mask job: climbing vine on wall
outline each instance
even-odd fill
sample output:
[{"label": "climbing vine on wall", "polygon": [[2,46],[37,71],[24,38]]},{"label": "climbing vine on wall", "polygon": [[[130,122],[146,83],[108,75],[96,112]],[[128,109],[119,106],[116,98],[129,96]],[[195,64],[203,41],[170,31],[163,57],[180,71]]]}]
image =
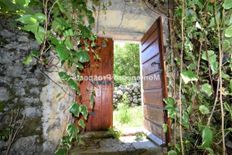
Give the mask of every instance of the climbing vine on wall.
[{"label": "climbing vine on wall", "polygon": [[173,10],[169,11],[170,33],[170,39],[172,52],[168,52],[168,58],[167,62],[169,75],[169,87],[170,97],[164,100],[167,104],[166,109],[172,121],[172,141],[170,144],[170,149],[169,154],[231,154],[232,149],[226,146],[227,142],[231,142],[232,136],[232,79],[231,81],[232,71],[232,0],[226,0],[219,1],[213,0],[187,0],[175,0]]},{"label": "climbing vine on wall", "polygon": [[[96,58],[98,58],[95,52],[92,50],[95,45],[96,36],[92,31],[95,20],[93,14],[97,7],[103,7],[104,10],[108,4],[102,3],[98,0],[20,0],[2,0],[0,3],[0,14],[6,16],[13,16],[20,24],[20,28],[23,30],[33,34],[36,40],[40,45],[40,49],[37,51],[33,51],[24,59],[23,64],[29,64],[34,59],[36,59],[37,63],[41,70],[45,70],[49,68],[52,59],[51,56],[56,55],[60,61],[60,62],[63,67],[60,68],[58,73],[60,79],[66,83],[74,93],[73,96],[81,97],[79,85],[81,81],[79,77],[86,64],[91,60],[88,52],[93,52]],[[77,118],[78,122],[78,125],[71,122],[67,125],[66,133],[60,141],[56,154],[61,155],[67,154],[73,143],[77,143],[80,141],[79,134],[85,127],[85,123],[88,118],[88,107],[75,101],[69,106],[69,111],[73,117]],[[91,104],[94,105],[94,91],[91,91],[90,100]],[[64,71],[60,71],[61,68]]]}]

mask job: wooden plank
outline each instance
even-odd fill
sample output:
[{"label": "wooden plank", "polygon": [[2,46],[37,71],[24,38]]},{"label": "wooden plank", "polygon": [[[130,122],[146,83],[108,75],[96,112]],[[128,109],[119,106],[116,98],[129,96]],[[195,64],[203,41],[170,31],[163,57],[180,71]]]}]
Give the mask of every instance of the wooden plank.
[{"label": "wooden plank", "polygon": [[159,73],[156,73],[152,74],[148,76],[144,76],[143,79],[143,88],[144,90],[148,90],[162,88],[162,84],[161,79],[160,80],[161,74]]},{"label": "wooden plank", "polygon": [[163,107],[163,100],[162,89],[155,89],[151,90],[144,90],[143,94],[143,98],[144,104],[148,104],[156,106]]},{"label": "wooden plank", "polygon": [[164,113],[163,108],[159,109],[161,108],[157,108],[153,106],[147,105],[145,103],[144,108],[144,117],[148,119],[153,121],[155,123],[161,126],[162,126],[162,125],[164,122]]},{"label": "wooden plank", "polygon": [[153,58],[146,62],[142,65],[142,70],[143,76],[146,76],[152,73],[153,73],[157,72],[161,70],[160,63],[160,58],[159,54],[153,57]]},{"label": "wooden plank", "polygon": [[146,129],[150,131],[162,140],[165,141],[165,133],[163,131],[162,126],[159,126],[153,123],[149,120],[148,119],[144,119],[144,125]]},{"label": "wooden plank", "polygon": [[158,23],[156,22],[154,23],[153,24],[149,29],[144,35],[142,39],[141,40],[142,46],[144,43],[148,38],[156,29],[158,27]]},{"label": "wooden plank", "polygon": [[159,44],[158,40],[156,41],[155,42],[151,44],[152,45],[148,47],[145,51],[141,53],[142,62],[143,64],[150,59],[159,54],[159,46],[158,42]]},{"label": "wooden plank", "polygon": [[[103,130],[110,128],[113,124],[113,79],[106,79],[110,81],[110,83],[106,85],[102,85],[102,103],[101,108],[103,109],[102,114],[102,120],[101,125]],[[104,40],[103,39],[101,43],[102,45],[102,58],[106,60],[102,61],[102,75],[112,75],[113,69],[113,40],[111,39],[107,39],[104,44]],[[107,47],[104,47],[105,46]],[[109,52],[110,51],[112,52]]]},{"label": "wooden plank", "polygon": [[149,34],[147,41],[146,39],[146,43],[145,41],[141,48],[142,53],[143,52],[154,42],[159,38],[158,35],[158,31],[159,33],[158,29],[158,27],[150,36]]}]

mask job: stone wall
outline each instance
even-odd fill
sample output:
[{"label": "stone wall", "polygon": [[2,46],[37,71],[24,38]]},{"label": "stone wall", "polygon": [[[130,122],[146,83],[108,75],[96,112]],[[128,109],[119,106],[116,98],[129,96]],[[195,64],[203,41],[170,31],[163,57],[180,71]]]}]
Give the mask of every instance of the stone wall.
[{"label": "stone wall", "polygon": [[35,60],[29,65],[24,65],[22,62],[25,56],[32,50],[38,50],[39,47],[35,40],[27,33],[18,30],[13,21],[6,20],[0,16],[0,154],[5,153],[7,148],[9,145],[9,137],[10,137],[17,133],[10,149],[10,154],[15,155],[19,155],[23,154],[28,155],[33,154],[53,154],[56,147],[64,131],[68,120],[67,107],[72,99],[69,94],[63,95],[65,94],[59,86],[50,80],[49,76],[65,89],[67,89],[59,79],[57,76],[57,72],[47,72],[41,71],[39,67],[36,65]]},{"label": "stone wall", "polygon": [[113,102],[114,108],[117,108],[117,106],[121,101],[122,103],[123,95],[126,95],[128,99],[130,104],[129,106],[141,105],[141,88],[140,83],[132,83],[134,84],[130,84],[125,86],[122,85],[114,88],[113,97]]}]

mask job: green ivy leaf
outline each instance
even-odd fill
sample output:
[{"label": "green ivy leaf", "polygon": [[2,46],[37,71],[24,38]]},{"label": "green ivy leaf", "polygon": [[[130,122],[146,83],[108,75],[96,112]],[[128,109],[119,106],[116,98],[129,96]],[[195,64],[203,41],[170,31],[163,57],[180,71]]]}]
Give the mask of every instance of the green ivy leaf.
[{"label": "green ivy leaf", "polygon": [[32,57],[33,56],[29,55],[25,57],[23,61],[23,64],[27,65],[31,63],[32,61]]},{"label": "green ivy leaf", "polygon": [[211,85],[210,85],[207,83],[203,84],[201,87],[201,91],[209,96],[211,96],[213,92],[212,93],[212,89]]},{"label": "green ivy leaf", "polygon": [[168,155],[177,155],[177,152],[174,150],[170,150],[169,152],[168,150]]},{"label": "green ivy leaf", "polygon": [[30,0],[15,0],[15,3],[24,7],[28,6],[30,2]]},{"label": "green ivy leaf", "polygon": [[213,133],[211,129],[207,126],[203,129],[202,134],[202,145],[200,145],[204,148],[209,148],[211,146],[213,139]]},{"label": "green ivy leaf", "polygon": [[56,150],[55,155],[68,155],[68,150],[65,148],[58,148],[60,149]]},{"label": "green ivy leaf", "polygon": [[80,69],[81,70],[85,69],[84,68],[84,66],[80,63],[76,63],[76,67]]},{"label": "green ivy leaf", "polygon": [[66,37],[70,36],[74,36],[74,33],[72,29],[67,29],[69,30],[64,31],[64,36]]},{"label": "green ivy leaf", "polygon": [[225,109],[230,113],[230,117],[232,118],[232,106],[230,105],[226,102],[224,104]]},{"label": "green ivy leaf", "polygon": [[[231,38],[232,36],[232,25],[230,26],[227,28],[226,28],[225,32],[225,36],[229,38]],[[232,2],[232,1],[231,0],[231,2]]]},{"label": "green ivy leaf", "polygon": [[181,76],[185,84],[186,84],[193,81],[197,81],[198,79],[196,73],[188,70],[189,71],[183,71],[181,74]]},{"label": "green ivy leaf", "polygon": [[204,115],[209,113],[209,111],[208,107],[205,106],[205,105],[201,105],[199,106],[199,110],[203,115],[204,113]]},{"label": "green ivy leaf", "polygon": [[69,109],[69,112],[73,114],[75,117],[79,117],[80,113],[80,108],[79,107],[81,106],[77,103],[73,102]]},{"label": "green ivy leaf", "polygon": [[31,15],[24,15],[22,16],[16,20],[19,21],[24,24],[33,24],[37,23],[37,19]]},{"label": "green ivy leaf", "polygon": [[56,47],[56,51],[58,55],[61,60],[67,60],[70,56],[69,52],[65,47],[65,46],[61,44]]},{"label": "green ivy leaf", "polygon": [[189,116],[187,112],[185,111],[184,110],[182,117],[182,125],[186,128],[188,129],[189,127]]},{"label": "green ivy leaf", "polygon": [[68,82],[68,86],[69,84],[70,88],[77,91],[78,89],[77,84],[73,79],[69,79]]},{"label": "green ivy leaf", "polygon": [[61,79],[62,80],[67,81],[71,78],[70,77],[66,72],[59,72],[58,74]]},{"label": "green ivy leaf", "polygon": [[232,93],[232,80],[230,80],[229,89],[230,93]]},{"label": "green ivy leaf", "polygon": [[76,55],[80,63],[81,62],[82,63],[89,62],[90,59],[88,53],[83,51],[80,51],[76,53]]},{"label": "green ivy leaf", "polygon": [[35,57],[39,57],[40,56],[40,52],[35,50],[33,50],[31,54],[31,56]]},{"label": "green ivy leaf", "polygon": [[75,124],[71,123],[69,124],[68,125],[66,129],[67,132],[70,138],[70,142],[71,141],[76,138],[78,133],[79,133],[79,129],[77,128]]},{"label": "green ivy leaf", "polygon": [[230,9],[232,8],[232,1],[230,0],[225,0],[223,4],[224,9],[227,9],[225,10]]},{"label": "green ivy leaf", "polygon": [[78,123],[84,130],[85,126],[86,128],[84,120],[82,119],[81,118],[78,122]]},{"label": "green ivy leaf", "polygon": [[168,112],[169,117],[174,119],[176,115],[175,98],[174,100],[172,97],[167,97],[169,98],[165,98],[164,101],[166,103],[165,110],[169,111]]},{"label": "green ivy leaf", "polygon": [[83,105],[80,105],[79,110],[80,112],[83,116],[86,121],[88,116],[88,111],[87,106]]},{"label": "green ivy leaf", "polygon": [[71,38],[66,38],[66,41],[65,39],[64,43],[68,49],[73,49],[73,45],[70,39]]},{"label": "green ivy leaf", "polygon": [[39,26],[36,32],[34,32],[35,37],[38,43],[41,44],[43,42],[45,34],[44,28],[40,26]]},{"label": "green ivy leaf", "polygon": [[45,21],[46,18],[44,14],[42,13],[37,13],[32,16],[35,17],[38,21],[39,23],[43,23],[41,22]]},{"label": "green ivy leaf", "polygon": [[[218,71],[218,67],[217,56],[214,51],[210,50],[208,50],[206,54],[206,51],[204,51],[202,55],[202,59],[206,61],[209,61],[210,67],[212,71],[212,74],[216,74]],[[208,52],[208,60],[207,58],[207,54]]]}]

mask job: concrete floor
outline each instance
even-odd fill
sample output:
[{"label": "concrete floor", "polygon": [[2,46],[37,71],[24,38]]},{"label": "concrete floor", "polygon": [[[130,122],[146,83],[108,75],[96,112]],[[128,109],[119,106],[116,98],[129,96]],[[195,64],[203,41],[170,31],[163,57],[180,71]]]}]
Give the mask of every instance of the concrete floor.
[{"label": "concrete floor", "polygon": [[[141,134],[136,135],[128,135],[122,134],[125,136],[122,136],[118,139],[113,138],[106,134],[107,133],[103,134],[101,132],[101,134],[97,133],[95,137],[92,137],[88,135],[83,138],[85,145],[79,146],[74,148],[70,153],[72,155],[162,155],[163,153],[161,148],[152,142],[144,136],[141,136]],[[98,135],[103,135],[103,137],[102,137]],[[94,134],[89,134],[92,135]]]}]

